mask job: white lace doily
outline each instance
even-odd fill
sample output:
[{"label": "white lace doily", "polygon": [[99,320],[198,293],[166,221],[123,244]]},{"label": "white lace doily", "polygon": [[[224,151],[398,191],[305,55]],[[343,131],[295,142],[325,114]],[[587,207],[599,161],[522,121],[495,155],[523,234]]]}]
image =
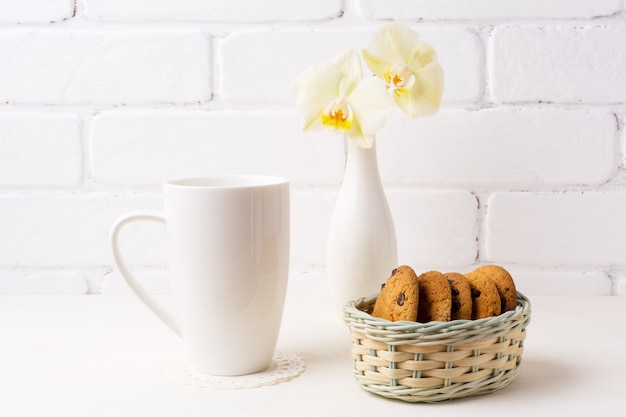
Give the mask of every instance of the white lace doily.
[{"label": "white lace doily", "polygon": [[269,367],[262,371],[253,374],[238,376],[215,376],[204,374],[194,370],[188,363],[182,363],[176,366],[173,372],[174,379],[179,383],[199,388],[220,389],[233,389],[252,388],[275,384],[295,378],[303,372],[305,367],[305,363],[299,356],[292,353],[275,352],[273,359]]}]

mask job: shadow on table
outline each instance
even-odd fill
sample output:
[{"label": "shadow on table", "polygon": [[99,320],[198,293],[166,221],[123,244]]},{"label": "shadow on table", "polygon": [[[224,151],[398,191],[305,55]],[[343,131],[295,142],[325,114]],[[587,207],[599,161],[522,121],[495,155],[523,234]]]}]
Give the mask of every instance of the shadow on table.
[{"label": "shadow on table", "polygon": [[558,396],[559,391],[563,391],[568,390],[568,386],[580,378],[572,368],[570,364],[560,362],[554,358],[524,358],[521,363],[519,373],[515,379],[506,387],[500,390],[488,394],[455,399],[450,402],[455,404],[464,403],[468,403],[476,401],[484,401],[485,397],[497,396],[499,397],[532,398],[533,401],[541,402],[541,398]]},{"label": "shadow on table", "polygon": [[538,399],[544,396],[554,397],[561,390],[567,389],[567,387],[571,382],[575,382],[578,378],[571,365],[560,361],[556,358],[534,358],[524,358],[520,366],[520,372],[510,385],[501,391],[502,395],[511,394],[522,394],[528,398]]}]

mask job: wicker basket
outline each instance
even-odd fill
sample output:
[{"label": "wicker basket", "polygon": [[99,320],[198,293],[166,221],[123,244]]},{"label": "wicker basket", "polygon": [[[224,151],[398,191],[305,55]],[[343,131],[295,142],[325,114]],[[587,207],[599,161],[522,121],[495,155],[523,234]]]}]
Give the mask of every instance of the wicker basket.
[{"label": "wicker basket", "polygon": [[445,322],[420,323],[403,321],[393,322],[370,316],[376,296],[348,303],[344,309],[344,319],[350,330],[352,345],[353,373],[357,381],[366,390],[385,397],[412,402],[436,402],[470,396],[486,394],[506,387],[518,374],[527,326],[530,320],[531,309],[529,300],[518,291],[518,305],[516,309],[491,318]]}]

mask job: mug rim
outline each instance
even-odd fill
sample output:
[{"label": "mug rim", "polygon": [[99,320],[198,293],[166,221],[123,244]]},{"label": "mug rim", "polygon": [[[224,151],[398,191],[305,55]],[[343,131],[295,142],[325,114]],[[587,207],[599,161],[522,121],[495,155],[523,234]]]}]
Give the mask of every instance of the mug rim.
[{"label": "mug rim", "polygon": [[165,182],[164,185],[169,187],[186,188],[226,189],[241,188],[255,188],[259,187],[280,185],[289,183],[288,179],[280,176],[239,174],[228,174],[224,175],[216,175],[176,178]]}]

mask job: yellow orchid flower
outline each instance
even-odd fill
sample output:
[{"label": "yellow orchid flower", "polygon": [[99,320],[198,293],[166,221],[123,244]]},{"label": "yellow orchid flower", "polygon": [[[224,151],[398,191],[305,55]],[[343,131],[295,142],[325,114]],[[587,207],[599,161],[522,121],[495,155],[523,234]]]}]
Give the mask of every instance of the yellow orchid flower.
[{"label": "yellow orchid flower", "polygon": [[315,65],[307,69],[295,79],[292,85],[292,93],[297,109],[302,117],[302,128],[306,131],[316,131],[325,129],[342,133],[354,140],[363,148],[370,148],[375,141],[375,133],[383,127],[392,109],[393,102],[384,84],[374,76],[363,80],[361,61],[356,51],[350,51],[339,56],[331,62]]},{"label": "yellow orchid flower", "polygon": [[443,93],[444,81],[443,70],[439,63],[436,52],[432,46],[422,41],[418,33],[408,27],[398,23],[387,23],[375,32],[367,49],[362,51],[365,63],[376,76],[384,80],[391,91],[397,106],[404,112],[413,118],[435,114],[439,109]]}]

